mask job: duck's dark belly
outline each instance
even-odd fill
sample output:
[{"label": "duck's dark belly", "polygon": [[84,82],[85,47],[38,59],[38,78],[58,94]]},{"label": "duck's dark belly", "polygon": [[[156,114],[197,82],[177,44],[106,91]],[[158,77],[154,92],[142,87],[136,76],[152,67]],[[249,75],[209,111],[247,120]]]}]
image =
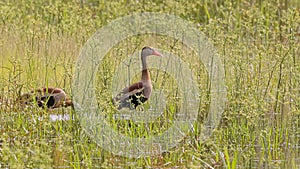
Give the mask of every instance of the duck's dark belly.
[{"label": "duck's dark belly", "polygon": [[130,95],[129,97],[129,101],[134,108],[135,108],[139,105],[147,101],[148,99],[149,98],[145,98],[143,94],[143,92],[139,92],[133,95]]},{"label": "duck's dark belly", "polygon": [[136,109],[135,108],[148,100],[149,99],[145,97],[143,93],[143,91],[139,92],[129,96],[123,100],[119,103],[118,109],[127,108],[134,109],[132,108]]},{"label": "duck's dark belly", "polygon": [[[48,96],[43,96],[41,97],[39,103],[38,101],[38,106],[40,107],[44,107],[45,105],[49,108],[53,107],[55,103],[55,101],[54,96],[50,95]],[[38,98],[35,99],[38,100]]]}]

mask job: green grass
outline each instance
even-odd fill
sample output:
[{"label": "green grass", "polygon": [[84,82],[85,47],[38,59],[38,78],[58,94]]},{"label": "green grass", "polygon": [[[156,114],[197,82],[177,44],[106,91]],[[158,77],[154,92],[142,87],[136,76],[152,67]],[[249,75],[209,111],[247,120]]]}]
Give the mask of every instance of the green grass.
[{"label": "green grass", "polygon": [[[276,0],[249,2],[245,0],[235,1],[226,0],[200,1],[159,1],[139,3],[135,1],[104,3],[94,0],[78,1],[11,1],[0,1],[0,133],[0,168],[131,168],[143,167],[170,168],[176,167],[185,168],[296,168],[300,167],[300,62],[300,25],[300,3],[296,0],[292,1]],[[110,89],[115,66],[121,61],[114,58],[115,54],[124,59],[129,53],[137,51],[145,44],[173,52],[189,63],[198,82],[197,86],[200,93],[199,121],[194,131],[176,147],[161,155],[139,159],[117,156],[99,147],[82,129],[74,111],[68,107],[55,110],[44,110],[37,107],[23,107],[14,103],[15,98],[22,92],[43,86],[55,86],[63,88],[72,97],[71,84],[77,58],[82,47],[89,37],[97,30],[114,19],[136,12],[147,11],[171,13],[198,25],[200,30],[208,37],[215,46],[223,62],[226,76],[227,97],[226,108],[219,126],[210,138],[204,142],[200,142],[200,125],[208,110],[209,96],[207,74],[201,63],[195,61],[195,54],[179,42],[167,37],[157,36],[153,38],[147,35],[129,38],[116,45],[105,58],[98,70],[97,100],[107,115],[112,115],[111,107],[104,104],[110,101]],[[164,89],[164,93],[169,101],[163,116],[149,126],[126,121],[108,120],[111,126],[125,135],[142,137],[150,135],[145,130],[150,129],[150,134],[162,133],[171,125],[167,120],[172,120],[180,102],[180,91],[176,92],[178,87],[175,80],[166,73],[151,68],[151,74],[155,89]],[[75,120],[50,122],[49,114],[64,114],[75,115]],[[139,75],[131,80],[137,80]]]}]

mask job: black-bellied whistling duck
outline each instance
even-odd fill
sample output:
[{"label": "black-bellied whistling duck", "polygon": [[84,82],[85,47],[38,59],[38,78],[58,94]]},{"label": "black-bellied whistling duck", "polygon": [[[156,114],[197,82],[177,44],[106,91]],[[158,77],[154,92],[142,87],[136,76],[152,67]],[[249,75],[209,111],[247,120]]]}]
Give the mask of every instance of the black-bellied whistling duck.
[{"label": "black-bellied whistling duck", "polygon": [[161,54],[154,49],[150,47],[144,47],[142,50],[141,54],[142,68],[142,76],[140,81],[131,85],[130,86],[125,88],[113,99],[114,103],[118,103],[118,109],[127,108],[128,108],[132,109],[145,102],[150,98],[152,91],[152,84],[147,64],[147,57],[151,55],[162,56]]},{"label": "black-bellied whistling duck", "polygon": [[34,102],[35,100],[39,107],[43,107],[44,108],[45,106],[49,108],[57,108],[62,106],[66,107],[70,106],[74,106],[73,105],[72,101],[68,99],[66,94],[63,90],[59,88],[49,87],[48,88],[44,87],[43,88],[35,90],[32,90],[31,92],[21,95],[18,101],[23,104],[29,104]]}]

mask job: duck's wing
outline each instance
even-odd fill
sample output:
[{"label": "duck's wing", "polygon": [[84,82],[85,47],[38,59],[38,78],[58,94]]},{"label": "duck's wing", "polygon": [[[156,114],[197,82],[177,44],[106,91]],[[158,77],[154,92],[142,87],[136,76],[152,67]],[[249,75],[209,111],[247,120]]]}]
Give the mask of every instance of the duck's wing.
[{"label": "duck's wing", "polygon": [[123,89],[123,92],[128,93],[132,92],[136,90],[139,90],[143,88],[143,84],[140,80],[140,82],[135,83],[130,86]]},{"label": "duck's wing", "polygon": [[[138,95],[142,95],[144,87],[142,82],[138,82],[133,84],[128,87],[124,88],[116,97],[114,97],[113,101],[116,106],[116,102],[118,106],[118,109],[125,108],[132,108],[131,101],[129,100],[132,100],[132,96]],[[136,107],[135,105],[134,108]]]},{"label": "duck's wing", "polygon": [[63,93],[65,93],[62,89],[53,87],[44,87],[40,90],[42,90],[42,92],[50,94]]},{"label": "duck's wing", "polygon": [[119,93],[114,99],[114,101],[118,101],[123,99],[124,98],[128,97],[128,96],[133,94],[136,93],[140,92],[143,88],[143,84],[140,80],[140,82],[135,83],[131,85],[130,86],[123,89],[122,92]]}]

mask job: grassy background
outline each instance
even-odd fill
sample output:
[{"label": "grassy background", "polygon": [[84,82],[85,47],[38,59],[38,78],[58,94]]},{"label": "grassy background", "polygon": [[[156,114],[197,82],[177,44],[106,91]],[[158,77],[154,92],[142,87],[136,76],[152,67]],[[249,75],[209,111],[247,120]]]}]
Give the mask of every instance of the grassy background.
[{"label": "grassy background", "polygon": [[[184,2],[170,0],[149,2],[127,1],[106,3],[94,0],[68,1],[52,1],[48,0],[32,1],[0,1],[0,105],[0,164],[1,168],[43,168],[60,167],[81,168],[140,167],[145,166],[163,168],[170,168],[178,166],[188,168],[300,168],[300,129],[300,59],[299,42],[300,4],[297,0],[239,1],[223,0],[205,0]],[[49,114],[74,114],[70,108],[54,110],[42,110],[36,107],[20,107],[12,102],[21,93],[40,86],[59,86],[71,95],[71,85],[74,66],[81,48],[89,37],[102,26],[119,17],[136,12],[163,12],[177,15],[196,24],[199,28],[214,44],[224,64],[228,94],[226,108],[219,128],[207,142],[199,142],[199,132],[191,133],[191,140],[183,141],[181,145],[160,156],[137,159],[133,159],[116,156],[98,147],[81,129],[77,120],[50,122]],[[170,39],[158,37],[154,42],[145,37],[139,37],[125,42],[111,51],[110,56],[122,54],[124,46],[131,49],[145,45],[160,43],[165,50],[173,47]],[[110,69],[106,69],[114,61],[108,56],[105,63],[98,71],[105,76],[99,77],[99,100],[105,96],[105,81],[110,82]],[[198,84],[204,97],[200,112],[207,113],[207,101],[205,83],[207,79],[203,78]],[[180,56],[184,57],[179,43],[174,49]],[[127,122],[120,124],[124,132],[129,131]],[[162,75],[157,73],[158,78],[156,87],[160,85]],[[200,77],[206,77],[202,70],[195,73]],[[165,83],[174,83],[173,79],[167,79]],[[119,125],[114,120],[112,126]],[[194,64],[194,68],[200,65]]]}]

